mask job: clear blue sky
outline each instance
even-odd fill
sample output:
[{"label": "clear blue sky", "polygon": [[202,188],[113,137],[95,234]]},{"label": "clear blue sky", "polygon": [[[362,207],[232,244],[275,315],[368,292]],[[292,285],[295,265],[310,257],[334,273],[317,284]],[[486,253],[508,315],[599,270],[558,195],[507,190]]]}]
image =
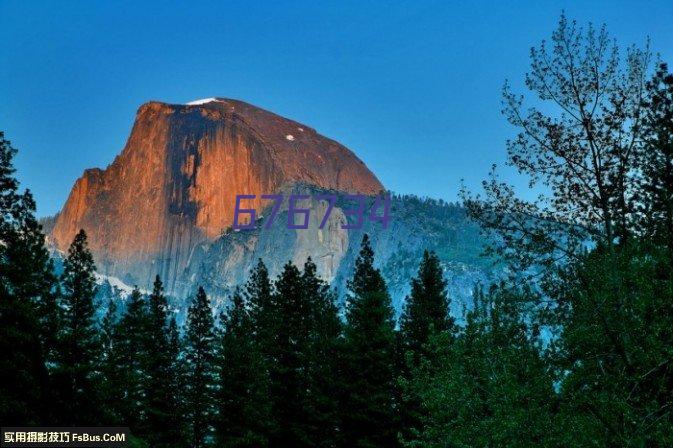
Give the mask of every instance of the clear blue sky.
[{"label": "clear blue sky", "polygon": [[353,149],[391,190],[454,200],[462,177],[469,186],[477,186],[493,162],[504,162],[504,140],[514,132],[500,114],[500,93],[504,79],[510,79],[520,92],[530,47],[551,34],[561,10],[581,22],[606,23],[620,44],[641,43],[650,35],[653,49],[673,62],[673,1],[502,1],[484,2],[432,1],[385,2],[366,1],[180,2],[42,2],[0,0],[0,127],[21,151],[16,162],[22,183],[34,191],[40,216],[58,212],[75,180],[86,167],[106,167],[123,148],[139,104],[151,100],[181,103],[204,97],[223,96],[246,101],[307,124]]}]

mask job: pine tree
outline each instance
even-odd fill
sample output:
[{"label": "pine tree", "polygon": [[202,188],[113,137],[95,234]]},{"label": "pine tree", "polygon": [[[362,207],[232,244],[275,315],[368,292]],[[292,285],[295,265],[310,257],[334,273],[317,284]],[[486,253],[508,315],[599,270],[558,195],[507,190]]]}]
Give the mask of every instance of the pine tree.
[{"label": "pine tree", "polygon": [[308,376],[309,391],[306,404],[308,411],[312,437],[311,445],[315,447],[337,447],[340,426],[339,415],[339,392],[343,387],[340,366],[342,359],[342,324],[339,317],[334,295],[330,291],[328,285],[317,276],[317,269],[310,256],[304,265],[302,276],[303,292],[310,307],[308,320],[309,336],[305,368]]},{"label": "pine tree", "polygon": [[94,316],[94,308],[93,301],[96,289],[94,276],[95,268],[92,256],[87,247],[87,237],[85,231],[81,229],[74,239],[68,251],[61,280],[63,292],[62,301],[63,319],[59,336],[59,357],[58,376],[62,410],[61,416],[63,424],[74,425],[95,425],[101,418],[101,406],[99,400],[99,376],[97,370],[97,361],[101,353],[100,338]]},{"label": "pine tree", "polygon": [[407,440],[420,428],[423,411],[420,398],[414,388],[413,375],[420,363],[429,362],[432,354],[427,343],[438,334],[448,331],[448,341],[454,335],[455,331],[454,319],[449,315],[449,301],[446,290],[447,283],[443,276],[439,259],[435,253],[425,250],[416,278],[411,279],[411,294],[406,298],[405,307],[400,320],[401,364],[401,386],[403,393],[400,399],[400,412],[402,437]]},{"label": "pine tree", "polygon": [[176,426],[177,437],[174,441],[174,446],[178,447],[188,446],[186,438],[187,428],[185,427],[186,403],[186,373],[184,354],[182,348],[182,342],[175,316],[172,316],[169,321],[168,330],[169,351],[171,362],[170,373],[171,371],[171,387],[177,407],[175,416],[180,420]]},{"label": "pine tree", "polygon": [[251,272],[243,292],[244,300],[248,305],[250,309],[250,316],[253,322],[253,326],[256,340],[264,357],[269,358],[271,349],[275,346],[276,330],[276,326],[278,322],[271,281],[265,265],[260,258]]},{"label": "pine tree", "polygon": [[[270,394],[271,392],[271,370],[277,359],[276,353],[279,329],[283,324],[278,312],[278,295],[274,293],[268,270],[260,258],[252,270],[242,292],[244,301],[249,308],[252,329],[255,343],[262,360],[261,369],[265,375]],[[267,423],[268,435],[270,440],[278,431],[278,423],[274,413]],[[270,395],[269,399],[273,404],[274,398]]]},{"label": "pine tree", "polygon": [[178,405],[173,387],[175,380],[174,361],[169,332],[168,305],[160,277],[156,276],[152,292],[149,297],[145,344],[144,382],[146,394],[144,405],[146,416],[144,430],[146,434],[145,438],[153,447],[165,447],[174,446],[179,437],[180,419],[178,413]]},{"label": "pine tree", "polygon": [[305,265],[303,274],[291,263],[287,263],[272,287],[265,265],[260,260],[251,275],[244,292],[250,306],[250,314],[255,340],[263,361],[263,369],[268,379],[272,404],[272,420],[269,427],[270,437],[270,446],[334,446],[338,428],[338,391],[339,339],[341,327],[333,297],[325,283],[317,277],[315,264],[309,259]]},{"label": "pine tree", "polygon": [[40,405],[46,397],[45,385],[47,372],[44,366],[44,358],[41,353],[39,340],[37,336],[39,329],[34,309],[29,302],[16,298],[11,292],[10,286],[3,281],[0,285],[0,350],[3,354],[3,360],[0,364],[0,418],[4,423],[20,425],[27,424],[38,424],[43,421],[43,417],[39,413]]},{"label": "pine tree", "polygon": [[343,428],[343,447],[393,447],[397,445],[397,418],[394,400],[396,376],[394,365],[394,359],[396,340],[393,318],[393,311],[385,282],[378,269],[374,268],[374,254],[367,235],[363,239],[360,252],[356,262],[354,276],[348,283],[349,293],[347,307],[347,321],[345,329],[345,377],[348,382],[345,392],[342,410]]},{"label": "pine tree", "polygon": [[18,193],[18,182],[14,176],[13,158],[16,151],[0,131],[0,297],[0,350],[5,357],[0,368],[0,420],[19,424],[47,422],[52,418],[51,405],[55,400],[50,391],[51,387],[48,367],[54,364],[56,327],[58,320],[55,298],[55,279],[53,267],[44,244],[44,237],[41,227],[35,218],[35,204],[29,191]]},{"label": "pine tree", "polygon": [[643,196],[639,202],[642,209],[641,218],[643,234],[656,244],[667,246],[673,263],[673,75],[669,71],[667,64],[660,63],[652,79],[648,84],[648,97],[646,113],[643,121],[644,141],[641,151],[643,162],[641,167],[643,176]]},{"label": "pine tree", "polygon": [[454,329],[454,320],[449,314],[449,301],[446,290],[447,283],[443,276],[440,262],[436,254],[425,250],[416,278],[411,279],[411,294],[407,299],[400,323],[400,327],[405,350],[416,356],[424,356],[424,348],[432,334]]},{"label": "pine tree", "polygon": [[117,332],[119,324],[119,319],[117,301],[113,298],[109,298],[107,310],[101,322],[101,342],[102,352],[100,362],[100,370],[102,378],[102,383],[101,400],[105,406],[105,420],[106,424],[115,425],[122,425],[123,421],[121,416],[120,407],[124,400],[123,391],[124,381],[123,374],[126,368],[121,363],[120,357],[121,353],[118,343],[118,339]]},{"label": "pine tree", "polygon": [[36,205],[30,191],[26,191],[18,197],[18,203],[13,213],[15,232],[10,232],[5,241],[5,255],[7,263],[5,272],[13,285],[12,289],[15,296],[31,302],[31,306],[35,309],[36,316],[40,327],[37,333],[40,339],[42,355],[49,366],[55,361],[56,337],[60,316],[57,304],[57,281],[54,271],[53,263],[45,246],[45,237],[40,226],[35,217]]},{"label": "pine tree", "polygon": [[307,392],[309,385],[305,367],[308,353],[310,306],[306,299],[299,269],[291,263],[287,263],[276,281],[274,290],[276,309],[276,317],[280,323],[276,328],[276,340],[271,352],[270,376],[273,405],[272,410],[277,426],[276,430],[271,439],[270,446],[288,446],[299,447],[310,446],[311,435],[307,423],[309,417],[306,406],[307,400]]},{"label": "pine tree", "polygon": [[195,298],[188,311],[187,326],[185,336],[185,371],[186,379],[185,408],[189,437],[189,446],[197,448],[209,445],[212,438],[213,410],[213,399],[216,382],[215,360],[215,337],[214,322],[209,300],[203,288],[199,287]]},{"label": "pine tree", "polygon": [[147,353],[146,351],[147,311],[146,303],[138,288],[134,288],[128,299],[125,311],[118,324],[116,331],[117,360],[119,364],[120,390],[123,398],[119,405],[119,411],[121,419],[125,426],[129,426],[135,436],[144,435],[146,416],[144,379]]},{"label": "pine tree", "polygon": [[240,447],[268,447],[269,423],[271,419],[268,377],[264,368],[264,361],[254,338],[251,319],[240,292],[236,290],[233,295],[231,306],[227,314],[223,314],[221,319],[223,328],[220,335],[219,348],[219,386],[217,397],[218,414],[215,427],[218,446],[227,448]]}]

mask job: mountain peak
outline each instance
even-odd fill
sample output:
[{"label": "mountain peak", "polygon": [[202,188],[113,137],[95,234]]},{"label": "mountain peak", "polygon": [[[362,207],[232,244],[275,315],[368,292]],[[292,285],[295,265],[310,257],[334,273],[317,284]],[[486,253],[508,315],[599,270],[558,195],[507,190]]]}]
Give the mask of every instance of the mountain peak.
[{"label": "mountain peak", "polygon": [[278,192],[290,185],[299,183],[350,193],[376,194],[384,188],[378,180],[352,151],[335,141],[321,135],[308,126],[241,101],[222,98],[208,98],[187,104],[170,104],[154,101],[143,104],[139,109],[131,134],[121,154],[105,169],[88,169],[76,182],[54,226],[51,239],[59,249],[65,250],[78,230],[84,228],[90,236],[90,245],[101,273],[143,282],[158,273],[170,282],[187,263],[195,247],[203,241],[214,239],[232,224],[236,195],[247,194],[258,195],[249,205],[259,210],[264,206],[259,196]]}]

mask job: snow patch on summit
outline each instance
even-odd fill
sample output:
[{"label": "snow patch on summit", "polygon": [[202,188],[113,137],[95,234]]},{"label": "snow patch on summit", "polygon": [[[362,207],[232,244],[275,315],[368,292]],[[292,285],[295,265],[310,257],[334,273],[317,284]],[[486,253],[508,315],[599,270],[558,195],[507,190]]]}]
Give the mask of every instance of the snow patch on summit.
[{"label": "snow patch on summit", "polygon": [[185,104],[190,106],[197,105],[201,105],[206,104],[212,102],[221,102],[223,101],[216,99],[218,98],[204,98],[206,99],[201,99],[192,101]]}]

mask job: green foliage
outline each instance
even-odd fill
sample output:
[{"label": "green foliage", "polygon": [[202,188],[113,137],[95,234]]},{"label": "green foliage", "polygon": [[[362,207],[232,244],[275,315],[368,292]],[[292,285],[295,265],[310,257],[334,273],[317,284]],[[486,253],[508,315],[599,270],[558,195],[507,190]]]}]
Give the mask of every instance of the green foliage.
[{"label": "green foliage", "polygon": [[180,420],[179,424],[171,430],[179,431],[179,435],[174,441],[174,446],[178,447],[187,446],[187,430],[185,426],[185,419],[187,403],[186,396],[187,390],[186,383],[187,379],[186,374],[186,363],[183,346],[175,316],[172,316],[169,321],[168,330],[168,351],[170,356],[171,362],[169,373],[169,380],[177,407],[176,414],[172,417]]},{"label": "green foliage", "polygon": [[34,309],[28,301],[18,299],[11,294],[7,285],[3,281],[0,285],[0,350],[3,354],[3,360],[0,364],[0,419],[8,424],[37,424],[42,420],[39,414],[40,404],[45,397],[46,390],[44,382],[46,371],[37,335],[39,330]]},{"label": "green foliage", "polygon": [[415,355],[422,356],[426,344],[433,333],[452,330],[455,324],[453,319],[449,314],[449,301],[446,290],[447,283],[443,276],[439,259],[435,253],[425,250],[417,276],[411,280],[411,294],[407,297],[405,307],[400,322],[400,327],[405,350]]},{"label": "green foliage", "polygon": [[466,326],[456,338],[447,330],[432,337],[427,346],[432,357],[415,367],[411,388],[420,398],[424,409],[422,430],[406,445],[412,447],[539,447],[550,446],[548,438],[552,433],[554,393],[552,376],[548,372],[541,354],[536,332],[522,318],[520,304],[526,298],[515,292],[495,289],[487,295],[476,293],[474,310],[468,314]]},{"label": "green foliage", "polygon": [[110,424],[121,425],[123,421],[119,408],[123,401],[124,397],[123,395],[125,366],[123,360],[123,353],[120,347],[119,334],[119,312],[116,300],[111,298],[108,303],[108,307],[106,313],[102,319],[100,335],[101,339],[101,355],[99,363],[99,367],[103,381],[101,389],[101,400],[105,405],[105,422]]},{"label": "green foliage", "polygon": [[58,365],[56,373],[62,409],[60,416],[63,424],[95,425],[102,419],[100,396],[100,379],[98,361],[101,350],[101,342],[98,332],[97,323],[94,318],[94,299],[96,287],[94,275],[95,267],[92,256],[87,246],[87,237],[85,231],[80,229],[69,249],[61,278],[62,298],[61,296],[62,319],[58,342],[59,346]]},{"label": "green foliage", "polygon": [[308,327],[307,323],[309,307],[302,290],[301,273],[293,264],[289,263],[284,266],[283,271],[275,282],[275,315],[277,319],[275,344],[272,350],[269,364],[273,405],[272,411],[277,423],[276,431],[271,442],[271,446],[308,446],[310,436],[302,423],[308,418],[304,405],[306,398],[306,379],[303,368],[308,336]]},{"label": "green foliage", "polygon": [[454,320],[449,314],[449,302],[446,289],[447,283],[443,276],[442,269],[436,253],[425,250],[416,278],[411,279],[411,293],[406,299],[406,303],[400,321],[400,334],[401,350],[400,357],[401,385],[403,392],[400,400],[401,434],[402,439],[409,439],[420,426],[424,410],[413,386],[413,378],[419,364],[428,362],[434,353],[428,351],[428,343],[435,335],[445,332],[450,335],[454,334],[456,329]]},{"label": "green foliage", "polygon": [[216,385],[216,350],[214,321],[209,300],[203,288],[199,287],[198,291],[194,300],[188,311],[187,326],[185,332],[185,383],[186,387],[185,396],[185,408],[189,446],[196,448],[207,446],[212,438],[212,430],[214,407],[213,399]]},{"label": "green foliage", "polygon": [[169,309],[160,277],[156,276],[152,292],[149,297],[146,328],[144,341],[143,382],[145,393],[144,401],[146,420],[143,425],[143,432],[147,434],[145,438],[153,447],[170,447],[179,446],[181,442],[181,432],[182,419],[180,413],[175,379],[178,374],[176,367],[177,349],[172,347],[171,332],[171,322],[168,317]]},{"label": "green foliage", "polygon": [[673,278],[667,249],[653,249],[641,244],[633,244],[612,252],[601,248],[589,254],[562,274],[558,284],[559,307],[553,310],[562,331],[559,339],[554,341],[553,352],[561,378],[560,390],[563,404],[559,424],[567,438],[575,446],[665,447],[673,444]]},{"label": "green foliage", "polygon": [[55,357],[55,341],[58,319],[55,297],[55,278],[52,265],[45,247],[43,231],[35,218],[35,204],[29,191],[19,193],[19,183],[14,176],[13,158],[16,152],[0,131],[0,350],[4,358],[0,368],[0,420],[7,424],[11,422],[18,424],[32,423],[37,424],[52,418],[54,399],[50,382],[48,366],[52,365]]},{"label": "green foliage", "polygon": [[218,384],[219,388],[216,398],[218,412],[215,427],[218,446],[225,447],[268,447],[269,428],[271,420],[271,402],[269,398],[269,382],[264,360],[254,336],[252,320],[238,289],[233,295],[230,310],[221,318],[222,328],[219,344],[219,373]]},{"label": "green foliage", "polygon": [[347,382],[344,393],[344,400],[342,404],[343,446],[360,447],[397,446],[398,419],[394,399],[396,395],[396,378],[395,359],[396,339],[393,318],[393,312],[385,283],[379,271],[373,267],[374,255],[369,242],[369,238],[365,235],[357,261],[353,278],[348,284],[350,292],[348,299],[345,331],[343,371]]},{"label": "green foliage", "polygon": [[167,318],[168,307],[161,282],[157,276],[153,290],[148,301],[136,287],[129,297],[122,315],[118,316],[116,299],[111,299],[106,315],[102,318],[101,327],[102,354],[100,364],[103,382],[102,395],[107,413],[106,420],[111,424],[129,426],[133,435],[141,438],[152,446],[182,446],[182,417],[177,395],[178,391],[177,378],[179,374],[177,364],[178,349],[174,347],[177,329]]},{"label": "green foliage", "polygon": [[273,294],[271,282],[268,271],[261,258],[251,272],[244,289],[244,300],[247,304],[250,310],[250,316],[253,322],[255,339],[264,357],[268,359],[275,344],[277,317],[275,312],[276,306],[275,300],[277,297]]},{"label": "green foliage", "polygon": [[505,113],[509,121],[522,131],[508,143],[508,161],[535,184],[539,183],[551,194],[532,203],[517,198],[512,187],[494,177],[484,183],[486,199],[466,195],[469,213],[495,234],[490,251],[509,262],[515,278],[536,276],[542,280],[528,284],[544,293],[530,297],[524,319],[545,325],[551,336],[547,366],[555,371],[559,406],[554,415],[554,442],[561,446],[623,447],[671,447],[672,372],[671,367],[671,281],[673,218],[673,79],[666,65],[661,63],[648,83],[649,49],[628,48],[624,62],[604,28],[583,30],[563,15],[551,41],[531,50],[531,70],[526,79],[527,87],[541,100],[552,106],[523,112],[522,99],[505,88]]},{"label": "green foliage", "polygon": [[126,311],[119,322],[116,333],[116,356],[119,363],[118,369],[119,381],[118,388],[122,398],[117,407],[120,420],[130,427],[134,434],[139,435],[145,422],[147,409],[144,383],[146,372],[145,368],[147,358],[146,345],[147,325],[148,319],[146,302],[139,290],[135,288],[128,299]]},{"label": "green foliage", "polygon": [[311,447],[337,447],[340,437],[339,431],[340,423],[338,394],[344,387],[343,383],[345,379],[340,377],[340,371],[342,359],[342,323],[339,317],[334,295],[330,292],[328,284],[317,276],[316,266],[309,257],[303,268],[301,280],[303,294],[306,298],[309,308],[307,323],[308,336],[304,366],[309,387],[305,405],[307,409],[309,430],[311,434]]},{"label": "green foliage", "polygon": [[245,296],[250,307],[250,315],[256,343],[263,360],[269,386],[272,420],[269,427],[269,446],[336,446],[338,419],[338,407],[336,394],[338,389],[339,340],[341,333],[341,323],[338,317],[338,310],[326,283],[317,277],[315,264],[309,259],[305,264],[302,272],[291,263],[287,263],[272,288],[266,268],[261,260],[252,272],[245,289]]},{"label": "green foliage", "polygon": [[643,180],[642,187],[642,195],[639,202],[641,214],[639,223],[642,227],[641,233],[649,239],[661,244],[666,245],[673,255],[673,75],[668,70],[667,64],[660,63],[652,79],[647,85],[648,94],[647,105],[643,122],[644,143],[639,152],[644,161],[642,165]]}]

